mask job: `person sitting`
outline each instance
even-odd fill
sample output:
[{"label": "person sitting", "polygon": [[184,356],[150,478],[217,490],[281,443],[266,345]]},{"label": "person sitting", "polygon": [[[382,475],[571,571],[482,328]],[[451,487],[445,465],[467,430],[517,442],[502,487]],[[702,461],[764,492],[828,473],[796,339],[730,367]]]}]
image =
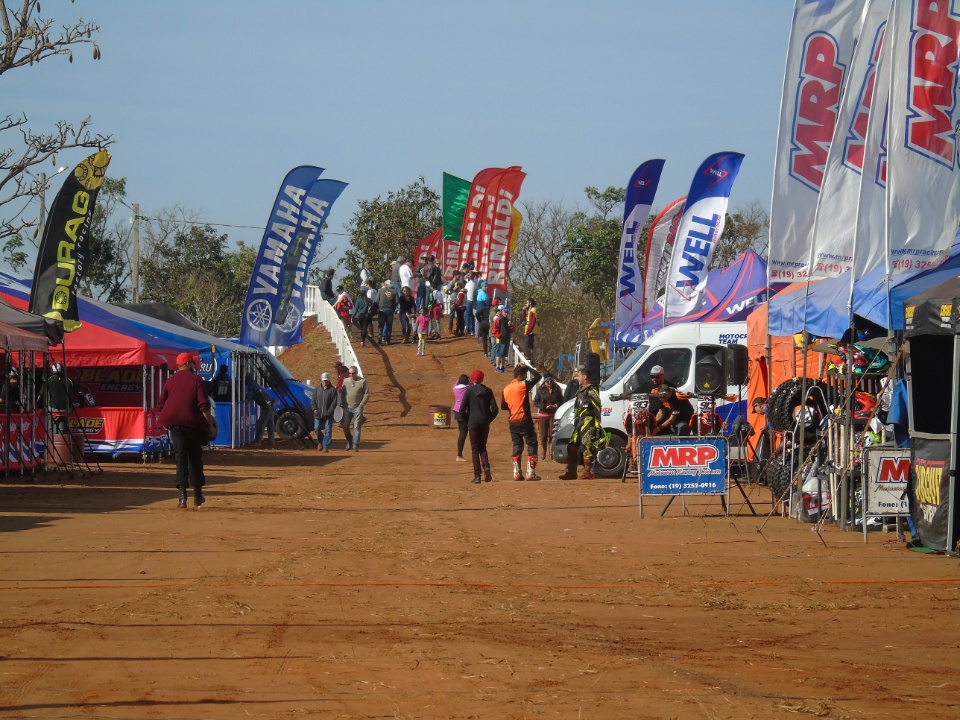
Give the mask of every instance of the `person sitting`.
[{"label": "person sitting", "polygon": [[657,416],[657,435],[671,434],[681,436],[689,436],[691,432],[690,422],[694,414],[694,408],[688,399],[679,397],[676,388],[666,383],[662,383],[655,394],[660,400],[662,407]]}]

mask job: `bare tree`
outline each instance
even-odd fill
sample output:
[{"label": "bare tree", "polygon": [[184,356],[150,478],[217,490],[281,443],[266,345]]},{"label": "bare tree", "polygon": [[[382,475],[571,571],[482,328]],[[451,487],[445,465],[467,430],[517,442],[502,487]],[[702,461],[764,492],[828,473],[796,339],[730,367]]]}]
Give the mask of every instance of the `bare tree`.
[{"label": "bare tree", "polygon": [[[102,149],[113,143],[113,137],[92,132],[90,116],[75,124],[59,120],[52,131],[38,132],[29,128],[27,114],[15,112],[0,116],[0,133],[5,133],[0,144],[0,207],[4,207],[5,218],[0,219],[0,241],[14,239],[13,252],[22,246],[24,237],[35,244],[40,240],[26,231],[35,225],[35,221],[22,217],[28,202],[45,189],[36,175],[32,178],[26,173],[30,168],[48,162],[55,164],[57,154],[64,150],[76,148]],[[94,60],[100,59],[100,51],[93,37],[100,26],[82,19],[56,27],[54,19],[40,17],[39,0],[23,0],[18,7],[8,7],[8,0],[0,0],[0,20],[4,35],[0,55],[0,75],[12,70],[27,67],[57,55],[65,55],[72,63],[74,50],[89,44]],[[9,254],[12,248],[4,246]]]},{"label": "bare tree", "polygon": [[524,218],[521,225],[517,246],[511,257],[510,281],[526,283],[535,287],[547,288],[556,287],[562,283],[568,284],[571,262],[562,245],[573,222],[573,214],[560,204],[549,201],[522,204]]}]

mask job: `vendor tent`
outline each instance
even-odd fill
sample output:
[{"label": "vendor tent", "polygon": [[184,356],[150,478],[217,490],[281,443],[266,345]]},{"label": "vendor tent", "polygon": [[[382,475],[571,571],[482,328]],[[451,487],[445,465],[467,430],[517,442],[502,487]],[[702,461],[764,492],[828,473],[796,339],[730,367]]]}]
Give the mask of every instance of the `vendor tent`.
[{"label": "vendor tent", "polygon": [[908,389],[911,450],[910,508],[924,546],[949,552],[956,551],[960,530],[960,489],[956,481],[956,472],[960,462],[960,449],[957,441],[960,422],[960,273],[955,272],[950,277],[908,299],[904,307],[905,334],[908,344]]},{"label": "vendor tent", "polygon": [[22,310],[11,305],[0,297],[0,321],[36,335],[44,336],[52,343],[57,344],[62,342],[64,332],[62,322],[41,316]]}]

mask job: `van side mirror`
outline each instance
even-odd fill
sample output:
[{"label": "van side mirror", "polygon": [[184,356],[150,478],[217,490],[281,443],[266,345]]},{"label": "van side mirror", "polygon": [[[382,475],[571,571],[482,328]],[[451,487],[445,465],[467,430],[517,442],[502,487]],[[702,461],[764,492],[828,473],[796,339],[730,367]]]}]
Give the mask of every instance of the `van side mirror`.
[{"label": "van side mirror", "polygon": [[636,374],[634,374],[625,382],[624,387],[624,394],[634,394],[638,392],[640,388],[640,383]]}]

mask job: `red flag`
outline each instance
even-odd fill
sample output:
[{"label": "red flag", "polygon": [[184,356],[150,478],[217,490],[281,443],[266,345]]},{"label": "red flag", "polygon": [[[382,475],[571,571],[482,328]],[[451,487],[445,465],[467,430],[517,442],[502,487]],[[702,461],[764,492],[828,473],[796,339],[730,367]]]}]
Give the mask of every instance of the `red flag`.
[{"label": "red flag", "polygon": [[526,176],[517,165],[503,171],[495,177],[488,187],[484,204],[480,211],[481,228],[475,249],[475,258],[476,269],[488,283],[491,289],[500,289],[506,291],[510,252],[509,248],[513,225],[513,207],[520,193],[521,185]]},{"label": "red flag", "polygon": [[443,253],[442,236],[443,232],[442,227],[423,238],[418,244],[414,252],[413,263],[414,267],[418,266],[422,260],[431,255],[438,259],[443,258]]},{"label": "red flag", "polygon": [[459,246],[459,266],[464,262],[475,262],[476,246],[479,241],[481,225],[481,211],[487,197],[487,191],[488,187],[500,173],[504,172],[504,168],[488,168],[479,172],[473,180],[467,200]]}]

